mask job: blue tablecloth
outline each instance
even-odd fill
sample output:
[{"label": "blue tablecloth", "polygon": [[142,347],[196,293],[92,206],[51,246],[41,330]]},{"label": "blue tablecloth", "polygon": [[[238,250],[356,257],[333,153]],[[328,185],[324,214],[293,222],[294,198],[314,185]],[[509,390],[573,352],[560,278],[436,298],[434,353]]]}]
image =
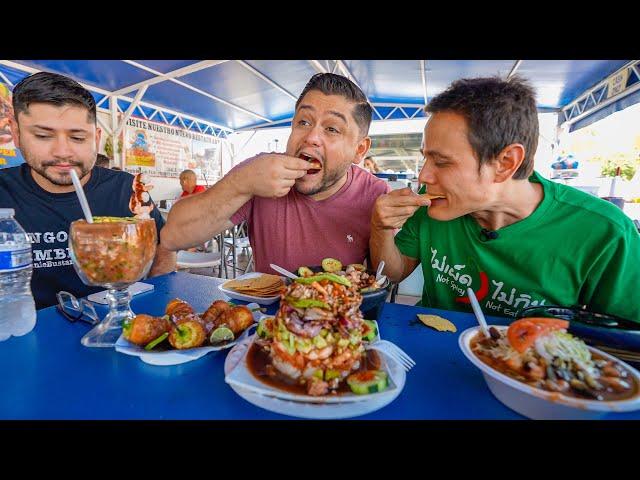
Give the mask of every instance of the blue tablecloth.
[{"label": "blue tablecloth", "polygon": [[[110,348],[85,348],[79,340],[89,328],[87,324],[69,323],[54,307],[39,310],[36,328],[27,335],[0,342],[0,369],[2,376],[0,403],[0,419],[286,419],[291,418],[258,408],[239,397],[224,381],[223,363],[228,350],[209,354],[199,360],[175,366],[154,366],[143,363],[139,358],[121,354]],[[457,345],[459,333],[476,324],[473,315],[386,303],[378,321],[382,337],[396,343],[415,359],[417,365],[408,373],[405,388],[395,401],[383,408],[358,419],[519,419],[523,418],[500,403],[489,391],[479,370],[467,361]],[[197,311],[203,311],[214,298],[222,298],[214,278],[179,272],[147,280],[155,285],[155,291],[136,296],[132,302],[133,311],[161,315],[170,298],[179,297],[191,303]],[[458,334],[437,332],[415,321],[417,313],[443,314],[457,325]],[[640,412],[624,414],[612,414],[604,418],[617,419],[640,419]],[[104,315],[107,308],[98,306],[98,314]],[[275,312],[275,304],[268,309]]]}]

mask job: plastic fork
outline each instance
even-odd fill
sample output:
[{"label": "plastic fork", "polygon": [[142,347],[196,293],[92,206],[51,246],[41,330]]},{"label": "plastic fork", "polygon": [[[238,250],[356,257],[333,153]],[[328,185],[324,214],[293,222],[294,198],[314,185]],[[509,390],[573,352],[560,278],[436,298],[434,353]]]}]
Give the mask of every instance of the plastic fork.
[{"label": "plastic fork", "polygon": [[384,340],[380,340],[366,345],[366,349],[373,349],[385,354],[398,363],[407,371],[408,371],[416,365],[415,361],[405,352],[394,344]]}]

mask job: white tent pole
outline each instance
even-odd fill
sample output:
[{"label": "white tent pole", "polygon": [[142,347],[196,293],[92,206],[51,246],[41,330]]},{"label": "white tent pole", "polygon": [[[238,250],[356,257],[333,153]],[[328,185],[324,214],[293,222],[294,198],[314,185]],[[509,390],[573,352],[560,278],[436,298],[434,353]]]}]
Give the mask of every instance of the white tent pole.
[{"label": "white tent pole", "polygon": [[327,73],[327,71],[318,60],[308,60],[309,62],[313,67],[316,71],[318,73]]},{"label": "white tent pole", "polygon": [[[109,100],[110,104],[111,116],[111,131],[113,132],[111,136],[112,140],[112,147],[114,164],[120,166],[124,171],[124,152],[122,156],[118,151],[118,137],[115,133],[117,130],[117,98],[112,96]],[[122,149],[124,150],[124,144]]]},{"label": "white tent pole", "polygon": [[149,86],[145,85],[138,91],[133,101],[125,113],[122,119],[115,132],[116,138],[121,133],[126,123],[139,103],[142,97],[146,91]]},{"label": "white tent pole", "polygon": [[[193,119],[204,124],[212,126],[213,128],[220,129],[230,132],[234,132],[234,129],[199,118],[181,113],[166,107],[162,107],[146,102],[140,101],[139,104],[146,107],[168,113],[172,115],[180,115],[186,118]],[[14,62],[6,60],[0,60],[0,64],[31,74],[43,71]],[[107,96],[110,99],[115,93],[106,90],[79,82],[78,83],[88,90]],[[129,102],[133,102],[133,98],[123,95],[118,95],[120,98]]]},{"label": "white tent pole", "polygon": [[252,73],[259,78],[263,80],[292,99],[297,101],[296,97],[281,86],[269,78],[261,72],[250,65],[246,62],[242,60],[237,60],[235,61],[241,65]]},{"label": "white tent pole", "polygon": [[[270,119],[267,118],[236,105],[191,85],[174,78],[167,78],[166,80],[181,86],[225,105],[248,115],[262,120],[266,122],[270,122]],[[124,62],[131,65],[159,76],[165,75],[155,70],[133,61],[129,60],[121,60]]]},{"label": "white tent pole", "polygon": [[0,72],[0,78],[4,80],[10,87],[13,87],[14,85],[4,74],[1,70]]},{"label": "white tent pole", "polygon": [[420,60],[420,67],[421,79],[423,88],[424,104],[426,106],[428,102],[427,88],[426,75],[426,60]]},{"label": "white tent pole", "polygon": [[[123,95],[135,91],[144,86],[149,86],[192,73],[227,62],[229,60],[206,60],[174,70],[165,74],[158,72],[156,77],[127,86],[113,92],[116,95]],[[147,67],[136,62],[123,60],[123,61],[148,72]]]}]

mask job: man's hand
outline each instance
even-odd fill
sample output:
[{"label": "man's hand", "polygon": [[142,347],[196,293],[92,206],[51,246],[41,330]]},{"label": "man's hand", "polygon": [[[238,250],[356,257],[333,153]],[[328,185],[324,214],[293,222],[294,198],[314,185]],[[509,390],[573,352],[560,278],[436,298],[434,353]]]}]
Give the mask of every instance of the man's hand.
[{"label": "man's hand", "polygon": [[276,153],[262,153],[241,163],[232,172],[234,182],[239,192],[266,198],[275,198],[287,195],[297,179],[305,175],[309,168],[309,162],[298,158]]},{"label": "man's hand", "polygon": [[431,202],[426,195],[419,195],[407,187],[402,189],[394,190],[387,194],[381,196],[376,200],[373,211],[371,222],[372,228],[380,230],[393,229],[398,229],[402,227],[408,218],[412,216],[418,208],[425,206],[429,206]]}]

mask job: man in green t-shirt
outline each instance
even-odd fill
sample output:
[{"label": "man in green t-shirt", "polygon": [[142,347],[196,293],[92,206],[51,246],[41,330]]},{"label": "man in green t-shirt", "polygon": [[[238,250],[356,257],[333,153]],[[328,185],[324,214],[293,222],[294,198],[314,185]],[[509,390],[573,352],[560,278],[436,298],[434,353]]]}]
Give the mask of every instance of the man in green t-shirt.
[{"label": "man in green t-shirt", "polygon": [[395,190],[378,198],[371,219],[370,249],[374,266],[384,259],[386,266],[384,271],[391,280],[402,281],[420,264],[425,276],[421,305],[449,310],[472,311],[466,289],[473,288],[484,313],[495,316],[512,317],[525,307],[555,305],[566,306],[585,305],[588,310],[616,315],[640,322],[640,302],[636,298],[636,290],[640,284],[640,235],[629,218],[612,204],[568,186],[546,180],[533,170],[538,137],[538,122],[534,90],[517,75],[507,81],[499,78],[460,79],[431,101],[425,110],[431,114],[424,131],[423,154],[426,160],[418,178],[425,187],[416,194],[409,189]]}]

